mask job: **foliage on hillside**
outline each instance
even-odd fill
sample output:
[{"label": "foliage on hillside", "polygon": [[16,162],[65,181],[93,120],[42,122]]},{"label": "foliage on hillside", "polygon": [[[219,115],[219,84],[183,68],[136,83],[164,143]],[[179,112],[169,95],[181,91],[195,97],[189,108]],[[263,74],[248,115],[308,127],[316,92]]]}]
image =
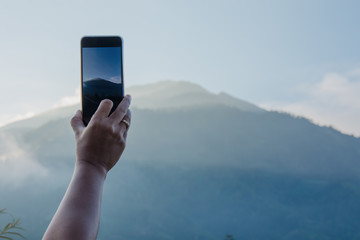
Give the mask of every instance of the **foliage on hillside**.
[{"label": "foliage on hillside", "polygon": [[23,230],[25,230],[21,227],[20,226],[20,218],[15,218],[9,214],[5,211],[7,209],[3,208],[5,209],[0,209],[0,215],[7,215],[12,217],[12,220],[5,225],[0,232],[0,239],[13,240],[15,240],[15,237],[26,238],[20,233],[19,232]]}]

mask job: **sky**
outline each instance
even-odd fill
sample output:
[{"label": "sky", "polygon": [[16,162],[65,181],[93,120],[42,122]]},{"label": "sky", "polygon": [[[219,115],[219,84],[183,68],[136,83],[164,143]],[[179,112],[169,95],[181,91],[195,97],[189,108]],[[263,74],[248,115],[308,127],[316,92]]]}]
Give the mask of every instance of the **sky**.
[{"label": "sky", "polygon": [[89,48],[83,48],[82,53],[83,65],[82,63],[83,73],[83,82],[96,78],[100,78],[117,83],[121,83],[121,47],[95,47]]},{"label": "sky", "polygon": [[0,56],[1,106],[0,125],[56,107],[79,101],[80,71],[80,38],[85,35],[121,35],[124,41],[124,82],[126,87],[166,80],[184,80],[199,84],[214,93],[225,92],[270,110],[285,111],[297,115],[304,116],[321,125],[330,125],[346,133],[360,136],[360,60],[359,1],[304,0],[298,1],[267,0],[237,1],[199,1],[195,0],[171,1],[105,1],[1,1],[0,6],[1,51]]}]

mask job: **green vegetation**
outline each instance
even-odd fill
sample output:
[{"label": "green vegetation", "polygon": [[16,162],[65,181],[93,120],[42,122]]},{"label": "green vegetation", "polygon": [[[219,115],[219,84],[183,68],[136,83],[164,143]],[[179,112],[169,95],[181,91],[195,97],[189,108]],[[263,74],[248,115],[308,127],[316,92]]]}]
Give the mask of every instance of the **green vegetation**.
[{"label": "green vegetation", "polygon": [[15,240],[14,236],[15,237],[17,237],[26,238],[21,234],[18,232],[24,229],[18,225],[20,225],[20,218],[14,218],[12,215],[8,214],[5,210],[7,209],[0,209],[0,215],[4,214],[8,215],[12,217],[12,220],[4,226],[4,227],[0,232],[0,239]]},{"label": "green vegetation", "polygon": [[[118,240],[175,240],[182,239],[215,240],[228,238],[259,240],[317,240],[360,239],[360,139],[343,134],[331,128],[318,126],[305,119],[275,112],[257,111],[244,103],[229,103],[201,91],[190,87],[178,95],[164,88],[160,92],[169,93],[168,98],[159,98],[159,93],[153,96],[153,101],[143,98],[143,104],[166,103],[169,109],[132,109],[133,117],[126,149],[122,160],[108,175],[104,190],[101,225],[99,231],[99,239]],[[30,168],[32,163],[43,166],[49,172],[43,176],[37,173],[26,178],[15,187],[0,180],[0,204],[21,213],[24,228],[32,230],[27,232],[27,239],[40,239],[51,219],[65,191],[73,171],[75,151],[73,134],[68,120],[75,111],[74,106],[52,111],[36,118],[25,120],[0,130],[9,136],[0,140],[0,149],[6,150],[8,139],[16,138],[17,144],[32,157],[33,162],[26,162]],[[0,178],[7,180],[6,175],[13,176],[14,172],[19,176],[23,167],[1,173]],[[176,103],[183,104],[185,99],[190,108],[179,105],[173,107]],[[135,106],[139,100],[133,93]],[[207,104],[199,105],[199,98]]]}]

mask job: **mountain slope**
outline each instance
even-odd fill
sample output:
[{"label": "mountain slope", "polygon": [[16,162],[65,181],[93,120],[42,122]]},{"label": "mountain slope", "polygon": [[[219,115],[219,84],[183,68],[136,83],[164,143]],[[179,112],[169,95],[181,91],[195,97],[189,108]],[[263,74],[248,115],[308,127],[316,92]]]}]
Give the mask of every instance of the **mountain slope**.
[{"label": "mountain slope", "polygon": [[[287,114],[265,111],[251,104],[220,94],[212,94],[198,86],[182,82],[162,82],[148,86],[146,93],[146,86],[129,89],[134,99],[132,127],[129,132],[127,147],[121,161],[108,175],[104,191],[102,221],[98,239],[223,239],[226,234],[232,234],[237,239],[357,239],[360,235],[360,188],[360,140],[326,127],[320,127],[303,118],[295,118]],[[75,153],[73,133],[68,123],[76,108],[72,106],[44,114],[0,129],[0,150],[6,154],[0,156],[0,179],[0,205],[6,207],[16,216],[21,216],[25,227],[28,231],[27,239],[39,239],[59,202],[71,177]],[[15,183],[9,180],[14,173],[25,176]],[[185,104],[180,101],[185,96],[194,96]],[[18,166],[17,162],[24,163],[25,169]],[[150,106],[157,101],[159,106]]]},{"label": "mountain slope", "polygon": [[127,90],[133,97],[133,106],[139,108],[155,109],[174,108],[190,108],[202,106],[212,106],[217,105],[234,107],[242,111],[257,112],[262,112],[263,110],[255,105],[243,100],[237,99],[225,93],[215,94],[209,92],[200,86],[189,82],[181,81],[176,82],[172,81],[162,81],[157,83],[141,86],[132,87]]},{"label": "mountain slope", "polygon": [[[185,108],[189,108],[207,106],[212,106],[216,105],[234,107],[242,111],[261,112],[266,111],[253,104],[233,97],[225,93],[215,94],[209,92],[200,86],[186,81],[161,81],[161,82],[140,86],[136,86],[128,88],[125,93],[132,95],[132,107],[143,109],[164,109]],[[48,122],[62,118],[68,118],[74,114],[76,110],[80,108],[80,105],[75,105],[73,106],[63,107],[51,110],[25,120],[17,121],[0,128],[0,130],[20,128],[36,128]],[[101,79],[96,79],[95,83],[101,81]]]}]

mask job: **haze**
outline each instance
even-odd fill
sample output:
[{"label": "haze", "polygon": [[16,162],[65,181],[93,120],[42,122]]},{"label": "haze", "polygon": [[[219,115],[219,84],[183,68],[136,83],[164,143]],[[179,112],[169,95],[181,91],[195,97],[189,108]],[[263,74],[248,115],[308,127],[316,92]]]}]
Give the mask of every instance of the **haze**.
[{"label": "haze", "polygon": [[161,80],[184,80],[196,83],[215,93],[222,91],[269,109],[281,110],[308,117],[319,124],[331,125],[346,133],[360,135],[360,96],[360,85],[359,46],[360,34],[358,30],[360,2],[356,1],[306,1],[100,1],[2,1],[0,8],[1,52],[0,59],[1,103],[0,125],[29,116],[57,106],[79,102],[78,90],[80,83],[80,38],[85,35],[121,35],[124,40],[124,81],[126,86],[151,83]]}]

